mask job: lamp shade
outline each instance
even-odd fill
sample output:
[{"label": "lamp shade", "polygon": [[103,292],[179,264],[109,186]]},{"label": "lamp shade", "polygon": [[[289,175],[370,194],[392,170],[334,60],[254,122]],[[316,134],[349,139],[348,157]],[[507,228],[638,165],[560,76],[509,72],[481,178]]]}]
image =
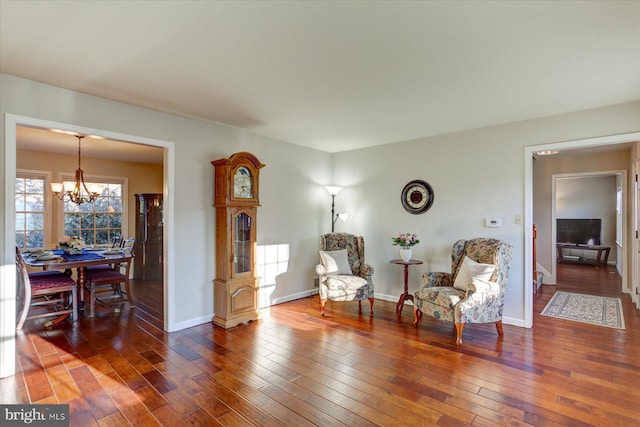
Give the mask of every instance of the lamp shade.
[{"label": "lamp shade", "polygon": [[338,194],[343,188],[338,186],[327,186],[324,188],[326,188],[330,195],[334,196]]}]

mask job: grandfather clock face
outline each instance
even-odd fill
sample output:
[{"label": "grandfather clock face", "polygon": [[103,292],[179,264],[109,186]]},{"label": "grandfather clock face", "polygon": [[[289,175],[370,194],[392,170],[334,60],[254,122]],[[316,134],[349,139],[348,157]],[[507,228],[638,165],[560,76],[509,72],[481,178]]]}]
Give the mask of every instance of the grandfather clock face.
[{"label": "grandfather clock face", "polygon": [[234,197],[239,198],[253,198],[252,179],[251,172],[247,167],[241,166],[236,171],[234,177]]}]

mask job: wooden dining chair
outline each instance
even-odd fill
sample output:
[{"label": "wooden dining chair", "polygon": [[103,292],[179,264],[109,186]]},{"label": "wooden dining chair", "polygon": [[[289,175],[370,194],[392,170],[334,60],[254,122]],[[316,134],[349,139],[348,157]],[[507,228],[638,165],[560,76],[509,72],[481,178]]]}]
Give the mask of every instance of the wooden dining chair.
[{"label": "wooden dining chair", "polygon": [[[86,271],[94,271],[92,272],[111,270],[115,267],[111,264],[101,264],[99,265],[94,265],[86,267]],[[111,249],[118,248],[123,248],[124,242],[122,236],[115,236],[112,241]]]},{"label": "wooden dining chair", "polygon": [[[133,293],[130,284],[129,278],[131,259],[126,262],[122,262],[114,265],[109,269],[93,270],[87,270],[85,274],[86,280],[86,286],[89,291],[89,317],[95,317],[96,303],[106,306],[128,302],[131,308],[135,308]],[[117,306],[113,312],[119,312],[120,310]],[[124,284],[124,290],[121,288]]]},{"label": "wooden dining chair", "polygon": [[17,322],[16,329],[21,330],[26,320],[55,316],[55,319],[47,321],[42,325],[46,328],[51,327],[71,315],[73,321],[77,321],[77,284],[69,275],[58,271],[46,271],[29,274],[20,250],[16,246],[16,267],[18,291],[17,295],[23,298],[18,304]]}]

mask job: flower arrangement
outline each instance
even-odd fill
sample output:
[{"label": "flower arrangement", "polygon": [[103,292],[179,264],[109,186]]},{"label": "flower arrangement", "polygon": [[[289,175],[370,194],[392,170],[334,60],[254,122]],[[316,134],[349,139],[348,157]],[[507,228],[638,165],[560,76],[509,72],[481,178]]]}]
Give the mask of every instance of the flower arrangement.
[{"label": "flower arrangement", "polygon": [[397,236],[391,238],[393,243],[391,244],[400,246],[402,248],[410,248],[416,245],[421,242],[417,238],[417,233],[398,233]]},{"label": "flower arrangement", "polygon": [[82,248],[86,246],[85,240],[81,238],[76,236],[71,236],[65,235],[59,239],[58,244],[59,248],[68,251],[82,251]]}]

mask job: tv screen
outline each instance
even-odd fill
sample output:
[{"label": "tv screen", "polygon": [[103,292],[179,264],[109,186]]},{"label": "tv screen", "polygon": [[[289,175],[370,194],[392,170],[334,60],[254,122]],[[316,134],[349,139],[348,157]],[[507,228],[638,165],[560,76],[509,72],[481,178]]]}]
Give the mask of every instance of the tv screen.
[{"label": "tv screen", "polygon": [[601,245],[601,219],[557,219],[557,243],[563,243],[581,245]]}]

